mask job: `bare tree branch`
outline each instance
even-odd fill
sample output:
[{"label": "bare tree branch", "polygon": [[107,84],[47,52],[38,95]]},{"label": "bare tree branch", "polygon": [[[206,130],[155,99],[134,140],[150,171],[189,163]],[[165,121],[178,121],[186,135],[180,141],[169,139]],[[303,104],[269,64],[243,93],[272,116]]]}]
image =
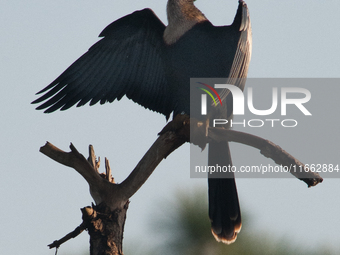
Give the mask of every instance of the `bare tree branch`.
[{"label": "bare tree branch", "polygon": [[[304,181],[309,186],[315,186],[323,180],[319,175],[308,170],[303,164],[274,143],[256,136],[240,132],[218,128],[213,128],[186,115],[178,115],[172,121],[167,124],[159,134],[160,135],[131,173],[121,184],[115,184],[111,174],[111,169],[108,161],[105,157],[105,164],[106,174],[99,174],[100,159],[97,160],[92,145],[89,146],[89,158],[87,159],[77,151],[75,147],[71,144],[70,146],[71,152],[64,152],[48,142],[39,149],[43,154],[62,164],[73,168],[83,176],[90,186],[90,193],[96,203],[97,207],[93,206],[92,209],[93,213],[88,217],[92,222],[85,221],[86,210],[82,210],[83,214],[83,223],[77,228],[63,238],[50,244],[50,248],[58,247],[64,242],[77,235],[86,228],[89,229],[91,240],[91,246],[100,248],[104,246],[108,249],[114,248],[116,254],[122,254],[122,239],[127,207],[129,203],[128,199],[142,186],[149,177],[160,162],[176,149],[186,142],[191,142],[203,148],[211,140],[236,142],[257,148],[263,155],[272,159],[278,164],[285,166],[294,165],[303,169],[303,173],[297,173],[291,172],[294,176]],[[109,239],[101,240],[102,235],[112,235],[112,243],[105,243]],[[103,221],[110,226],[108,229],[96,227],[101,226]],[[117,222],[111,220],[113,216]]]},{"label": "bare tree branch", "polygon": [[60,246],[62,244],[69,240],[69,239],[74,238],[76,237],[86,229],[86,223],[84,222],[80,225],[73,231],[68,234],[62,238],[53,242],[53,243],[48,245],[50,249],[55,248],[57,248],[57,250]]},{"label": "bare tree branch", "polygon": [[[93,147],[89,147],[89,159],[87,160],[80,154],[72,144],[70,146],[71,152],[66,153],[47,142],[45,146],[41,147],[40,151],[46,155],[60,163],[73,168],[81,174],[89,184],[91,193],[97,205],[104,201],[112,209],[123,206],[126,202],[145,182],[160,162],[176,149],[184,143],[190,141],[190,127],[191,129],[191,143],[199,144],[203,149],[208,140],[236,142],[251,146],[260,150],[261,154],[274,160],[278,165],[289,166],[293,165],[305,171],[301,172],[290,172],[296,177],[304,181],[310,187],[322,182],[322,178],[316,173],[310,171],[298,160],[278,146],[271,142],[262,138],[256,136],[241,132],[219,128],[206,127],[206,125],[185,115],[177,115],[173,121],[168,123],[164,129],[160,132],[160,135],[131,173],[121,184],[115,184],[110,181],[112,181],[109,166],[106,170],[106,179],[103,179],[98,172],[99,164],[96,160]],[[105,159],[106,167],[110,163]],[[114,193],[115,199],[112,199]],[[201,134],[208,134],[206,136]]]},{"label": "bare tree branch", "polygon": [[165,158],[173,151],[185,143],[188,139],[184,136],[180,134],[182,132],[171,132],[162,133],[147,152],[128,177],[121,183],[121,187],[123,192],[127,197],[131,197],[144,183],[152,173],[159,163]]},{"label": "bare tree branch", "polygon": [[309,187],[314,186],[323,181],[323,180],[319,174],[311,171],[301,162],[277,145],[268,140],[249,134],[237,131],[232,130],[228,130],[220,128],[209,128],[209,133],[208,137],[213,140],[218,141],[227,141],[240,143],[259,149],[261,154],[269,158],[273,159],[275,163],[279,165],[286,166],[290,169],[294,169],[298,171],[291,171],[290,173],[299,179],[305,182]]},{"label": "bare tree branch", "polygon": [[90,187],[90,192],[97,205],[103,202],[112,209],[123,206],[126,202],[145,182],[160,162],[165,158],[173,151],[187,141],[190,133],[189,126],[182,122],[182,118],[177,118],[173,123],[180,122],[179,128],[175,131],[169,131],[162,134],[154,143],[127,178],[122,183],[118,184],[113,183],[113,179],[111,176],[111,170],[109,167],[109,161],[105,159],[106,167],[106,177],[102,178],[98,171],[99,165],[99,161],[96,161],[96,157],[92,146],[89,147],[89,157],[87,161],[84,156],[80,154],[72,143],[70,146],[71,152],[65,152],[48,142],[44,146],[40,148],[40,152],[62,164],[73,168],[85,178]]},{"label": "bare tree branch", "polygon": [[86,180],[91,186],[95,183],[101,183],[102,179],[99,174],[83,156],[77,150],[71,142],[70,146],[71,152],[66,153],[48,142],[44,146],[40,148],[40,152],[41,152],[52,159],[62,164],[73,168],[86,179]]}]

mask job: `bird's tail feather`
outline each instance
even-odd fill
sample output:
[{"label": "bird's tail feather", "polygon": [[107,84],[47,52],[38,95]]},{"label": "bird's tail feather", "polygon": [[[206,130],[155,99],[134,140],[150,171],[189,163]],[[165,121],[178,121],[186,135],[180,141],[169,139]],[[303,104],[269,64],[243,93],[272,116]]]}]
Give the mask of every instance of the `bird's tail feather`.
[{"label": "bird's tail feather", "polygon": [[[237,234],[241,229],[241,217],[239,204],[235,181],[234,178],[234,173],[230,172],[231,173],[215,174],[209,174],[208,184],[209,190],[209,215],[211,222],[211,226],[212,232],[217,241],[221,241],[228,244],[232,243],[236,240]],[[223,167],[223,166],[231,168],[232,164],[228,142],[209,142],[209,166],[218,166]]]}]

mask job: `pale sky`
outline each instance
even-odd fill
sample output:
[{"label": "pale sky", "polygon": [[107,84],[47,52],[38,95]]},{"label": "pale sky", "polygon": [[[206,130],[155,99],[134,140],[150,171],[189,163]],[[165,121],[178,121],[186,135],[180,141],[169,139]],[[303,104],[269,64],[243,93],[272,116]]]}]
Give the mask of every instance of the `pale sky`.
[{"label": "pale sky", "polygon": [[[99,33],[111,22],[138,9],[150,7],[166,25],[165,1],[147,0],[133,1],[67,1],[63,0],[49,1],[36,0],[32,1],[5,1],[0,8],[0,29],[2,36],[0,47],[1,124],[0,141],[1,174],[0,183],[0,225],[2,229],[0,236],[0,254],[54,254],[55,250],[48,250],[47,245],[71,231],[81,223],[80,208],[90,205],[92,201],[85,180],[74,170],[56,163],[39,152],[39,148],[47,141],[68,152],[70,142],[87,157],[89,143],[93,145],[97,156],[109,158],[115,179],[120,182],[127,176],[154,141],[165,123],[164,116],[149,111],[126,99],[111,104],[72,108],[66,111],[49,114],[34,110],[30,102],[36,99],[35,93],[47,85],[98,40]],[[317,1],[313,0],[287,1],[248,0],[253,30],[253,54],[248,77],[265,78],[340,78],[339,21],[337,12],[340,8],[340,2],[336,0]],[[237,179],[237,185],[242,212],[251,216],[252,226],[244,225],[240,234],[247,229],[260,229],[298,245],[303,248],[324,245],[339,249],[340,209],[338,195],[340,191],[339,179],[325,179],[323,183],[310,189],[300,180],[290,179]],[[312,96],[310,107],[313,116],[294,131],[281,130],[273,132],[258,129],[254,133],[274,142],[303,162],[340,164],[339,156],[339,105],[336,97],[340,91],[339,87],[320,84],[320,88],[310,85]],[[190,191],[194,187],[206,188],[206,179],[189,179],[189,146],[185,145],[163,161],[143,187],[131,199],[125,231],[125,244],[151,242],[157,239],[148,227],[155,210],[161,210],[158,205],[171,198],[178,189]],[[195,3],[214,25],[226,25],[232,23],[237,7],[237,0],[199,0]],[[270,162],[255,150],[241,145],[232,144],[233,163],[244,164],[258,164]],[[84,233],[60,247],[59,254],[83,252],[88,248],[88,234]]]}]

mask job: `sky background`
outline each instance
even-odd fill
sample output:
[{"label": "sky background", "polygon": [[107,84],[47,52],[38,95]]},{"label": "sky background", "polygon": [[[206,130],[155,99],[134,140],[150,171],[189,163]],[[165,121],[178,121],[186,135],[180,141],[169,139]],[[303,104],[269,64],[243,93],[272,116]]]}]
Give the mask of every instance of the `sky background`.
[{"label": "sky background", "polygon": [[[70,232],[82,222],[80,208],[90,205],[92,201],[85,180],[74,170],[56,163],[39,152],[39,148],[47,141],[68,152],[70,142],[87,157],[89,143],[93,145],[97,156],[109,158],[115,180],[121,182],[127,176],[154,141],[165,123],[164,116],[147,110],[126,99],[111,104],[72,108],[66,111],[49,114],[34,110],[35,106],[29,104],[36,98],[35,93],[47,85],[98,40],[97,36],[111,22],[138,9],[150,7],[166,25],[165,1],[146,0],[104,1],[44,1],[40,0],[22,1],[2,1],[0,12],[0,31],[2,36],[0,46],[0,102],[1,106],[0,159],[1,164],[0,181],[0,225],[2,229],[0,236],[0,254],[54,254],[54,250],[48,250],[48,244]],[[336,0],[315,1],[311,0],[286,1],[248,0],[253,30],[253,54],[248,76],[255,78],[340,78],[339,21],[337,12],[340,8],[340,2]],[[307,249],[321,245],[339,250],[340,206],[338,195],[340,191],[339,179],[325,179],[323,183],[310,189],[302,182],[293,178],[281,179],[249,179],[239,178],[237,184],[242,213],[250,216],[252,221],[249,226],[244,225],[240,234],[248,229],[261,230]],[[271,140],[305,163],[339,164],[339,108],[337,96],[340,92],[335,80],[331,85],[310,86],[302,84],[312,92],[312,99],[308,106],[313,115],[308,119],[296,116],[301,122],[299,128],[286,130],[280,128],[273,130],[262,129],[250,130],[255,134]],[[206,179],[189,179],[189,144],[176,151],[163,161],[142,188],[131,199],[125,231],[125,243],[141,247],[147,243],[157,242],[157,235],[149,229],[155,212],[162,213],[164,202],[172,199],[177,190],[190,192],[195,186],[206,190]],[[226,25],[232,23],[237,7],[237,1],[217,0],[197,0],[196,5],[214,25]],[[271,162],[254,149],[233,143],[231,149],[234,163],[252,165]],[[78,254],[88,249],[88,236],[86,232],[62,245],[58,254]]]}]

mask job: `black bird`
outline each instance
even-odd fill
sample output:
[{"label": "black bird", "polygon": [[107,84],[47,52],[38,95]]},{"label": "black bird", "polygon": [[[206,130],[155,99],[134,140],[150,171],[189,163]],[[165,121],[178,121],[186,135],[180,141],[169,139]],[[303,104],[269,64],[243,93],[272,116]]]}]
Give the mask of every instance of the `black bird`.
[{"label": "black bird", "polygon": [[[200,10],[194,6],[194,0],[168,0],[167,7],[168,27],[163,24],[150,8],[134,12],[113,22],[104,29],[99,36],[103,38],[95,44],[49,85],[38,93],[46,93],[32,103],[40,103],[44,101],[37,109],[45,109],[48,114],[58,109],[65,110],[76,104],[78,107],[90,102],[90,104],[112,102],[116,99],[120,100],[124,95],[148,109],[164,114],[168,118],[173,111],[173,116],[183,113],[190,114],[189,93],[190,78],[228,77],[228,84],[238,85],[243,91],[251,55],[251,26],[247,6],[243,1],[239,1],[239,5],[233,23],[229,26],[213,26]],[[241,217],[234,175],[224,179],[214,178],[208,178],[209,192],[209,215],[212,227],[212,232],[216,239],[225,243],[231,243],[235,241],[237,234],[241,228]],[[210,142],[209,147],[209,165],[226,165],[232,165],[228,142],[214,143]],[[227,96],[223,97],[223,107],[215,112],[219,118],[232,118],[232,96],[230,92]],[[210,119],[217,116],[208,115]]]}]

